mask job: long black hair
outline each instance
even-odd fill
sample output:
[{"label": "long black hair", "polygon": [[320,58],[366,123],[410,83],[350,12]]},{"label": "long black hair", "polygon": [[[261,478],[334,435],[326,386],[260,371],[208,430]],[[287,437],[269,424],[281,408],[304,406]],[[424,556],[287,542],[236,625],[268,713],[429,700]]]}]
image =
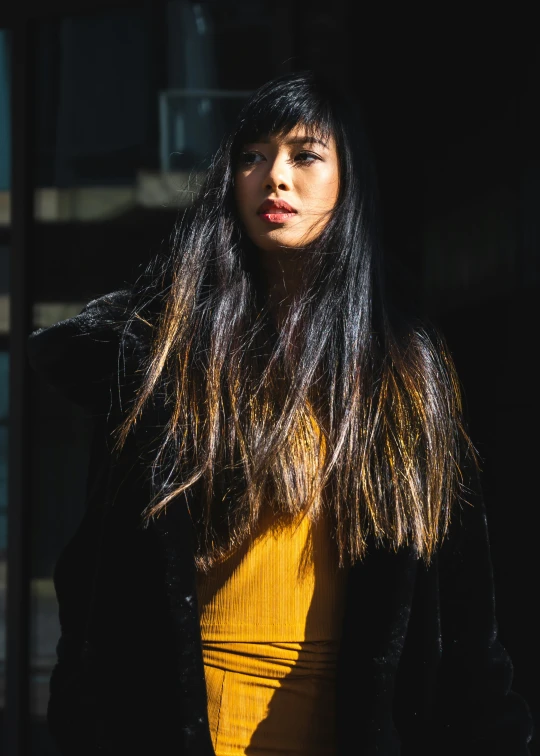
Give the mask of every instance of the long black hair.
[{"label": "long black hair", "polygon": [[[189,492],[198,535],[197,564],[204,571],[253,534],[263,507],[271,507],[284,520],[304,512],[314,519],[325,513],[330,517],[342,564],[363,558],[369,535],[393,548],[409,543],[428,561],[449,527],[451,506],[460,489],[462,448],[472,448],[463,427],[459,385],[450,355],[439,335],[398,315],[385,296],[376,175],[366,133],[353,100],[310,71],[275,78],[256,91],[243,108],[231,133],[223,140],[190,211],[179,219],[168,256],[152,282],[163,290],[163,305],[151,326],[151,346],[137,397],[118,430],[118,449],[158,391],[169,410],[151,466],[160,483],[144,515],[154,518],[167,506],[186,506],[184,495]],[[258,272],[257,251],[242,227],[234,199],[235,168],[244,145],[269,135],[285,135],[300,124],[310,135],[335,138],[339,162],[340,186],[337,203],[322,233],[303,252],[304,280],[279,330],[273,325]]]}]

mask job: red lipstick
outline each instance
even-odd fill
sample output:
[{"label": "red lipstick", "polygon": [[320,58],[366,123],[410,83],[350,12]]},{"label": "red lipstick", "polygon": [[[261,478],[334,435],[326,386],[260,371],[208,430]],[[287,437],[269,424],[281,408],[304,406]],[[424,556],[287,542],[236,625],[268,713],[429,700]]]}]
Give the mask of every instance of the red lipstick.
[{"label": "red lipstick", "polygon": [[261,205],[256,212],[262,220],[271,223],[283,223],[292,218],[297,212],[290,204],[283,200],[279,199],[266,199]]}]

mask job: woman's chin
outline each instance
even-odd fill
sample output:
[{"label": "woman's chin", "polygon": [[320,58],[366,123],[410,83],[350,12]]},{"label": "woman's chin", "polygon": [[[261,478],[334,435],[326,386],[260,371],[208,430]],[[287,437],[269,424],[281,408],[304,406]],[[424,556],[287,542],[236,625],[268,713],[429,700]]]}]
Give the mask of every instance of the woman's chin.
[{"label": "woman's chin", "polygon": [[301,250],[306,247],[306,242],[305,238],[297,234],[291,234],[288,229],[279,229],[277,228],[267,233],[257,235],[253,240],[257,247],[267,252],[276,252],[280,250],[290,250],[291,252],[295,250]]}]

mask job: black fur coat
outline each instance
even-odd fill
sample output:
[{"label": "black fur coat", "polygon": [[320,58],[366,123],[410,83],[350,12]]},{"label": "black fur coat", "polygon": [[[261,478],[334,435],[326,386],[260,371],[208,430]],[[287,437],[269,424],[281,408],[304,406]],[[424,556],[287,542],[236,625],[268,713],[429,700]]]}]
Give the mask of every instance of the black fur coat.
[{"label": "black fur coat", "polygon": [[[63,756],[142,754],[149,756],[212,756],[195,587],[194,541],[187,509],[173,506],[149,528],[141,528],[138,516],[148,501],[149,492],[142,460],[160,411],[139,425],[120,458],[112,463],[110,433],[130,389],[136,384],[136,366],[146,345],[136,328],[124,330],[130,290],[122,290],[90,302],[78,316],[31,334],[28,347],[30,362],[43,379],[93,414],[95,429],[89,472],[86,516],[56,563],[54,579],[59,605],[61,635],[57,649],[58,660],[51,677],[48,726]],[[478,486],[473,506],[462,506],[453,519],[451,532],[428,569],[405,548],[395,553],[372,546],[366,559],[350,570],[337,682],[338,756],[528,756],[533,726],[527,703],[512,690],[513,664],[497,637],[492,570],[484,504]]]}]

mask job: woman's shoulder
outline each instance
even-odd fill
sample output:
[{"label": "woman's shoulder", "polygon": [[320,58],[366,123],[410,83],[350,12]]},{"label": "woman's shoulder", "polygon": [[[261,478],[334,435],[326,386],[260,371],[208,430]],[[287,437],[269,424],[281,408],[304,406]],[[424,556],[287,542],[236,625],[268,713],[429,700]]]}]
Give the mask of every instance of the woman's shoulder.
[{"label": "woman's shoulder", "polygon": [[134,291],[131,286],[107,293],[88,302],[79,314],[45,328],[40,328],[28,335],[27,352],[31,367],[50,385],[78,404],[92,406],[106,390],[110,381],[128,355],[134,356],[140,353],[144,339],[144,333],[133,318]]}]

